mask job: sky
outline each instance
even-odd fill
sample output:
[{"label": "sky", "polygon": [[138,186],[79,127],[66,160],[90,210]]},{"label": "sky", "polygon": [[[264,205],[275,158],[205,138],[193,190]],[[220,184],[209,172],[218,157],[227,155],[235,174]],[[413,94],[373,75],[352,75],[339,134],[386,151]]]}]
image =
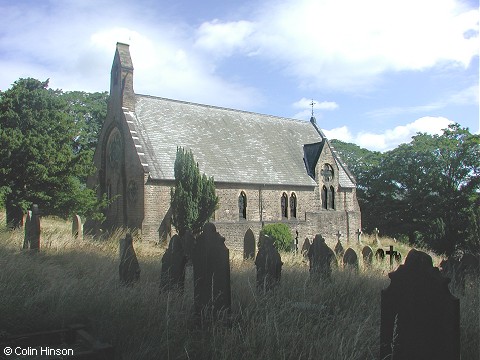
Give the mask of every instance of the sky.
[{"label": "sky", "polygon": [[50,79],[50,87],[67,91],[108,91],[110,71],[117,41],[129,44],[134,68],[134,89],[136,93],[243,110],[308,121],[313,110],[317,123],[329,138],[354,143],[369,150],[386,151],[410,140],[418,132],[438,134],[451,123],[455,122],[479,134],[479,0],[212,0],[194,1],[134,0],[0,0],[0,91],[6,91],[19,78]]}]

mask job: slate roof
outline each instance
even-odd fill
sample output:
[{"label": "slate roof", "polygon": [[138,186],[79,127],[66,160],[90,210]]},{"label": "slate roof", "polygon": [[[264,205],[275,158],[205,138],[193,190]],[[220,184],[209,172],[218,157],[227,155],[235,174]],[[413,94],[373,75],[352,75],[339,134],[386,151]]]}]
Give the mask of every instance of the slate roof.
[{"label": "slate roof", "polygon": [[[133,121],[142,153],[142,158],[148,165],[149,176],[153,179],[174,179],[174,165],[177,146],[181,146],[192,150],[201,171],[209,176],[213,176],[216,182],[312,186],[317,184],[308,174],[304,162],[304,145],[322,141],[321,133],[309,122],[302,121],[248,112],[137,94],[136,99],[135,112],[126,113],[127,121]],[[348,187],[355,186],[353,182],[342,181]],[[340,179],[349,176],[341,169]]]}]

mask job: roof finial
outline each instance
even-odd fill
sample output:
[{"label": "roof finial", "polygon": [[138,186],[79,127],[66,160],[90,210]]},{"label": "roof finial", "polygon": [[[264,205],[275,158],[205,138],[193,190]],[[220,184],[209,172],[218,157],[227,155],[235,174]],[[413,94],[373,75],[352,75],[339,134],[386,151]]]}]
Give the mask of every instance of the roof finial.
[{"label": "roof finial", "polygon": [[315,125],[316,125],[316,120],[314,116],[314,110],[313,110],[315,103],[313,100],[313,98],[310,104],[312,108],[312,116],[311,114],[310,122]]}]

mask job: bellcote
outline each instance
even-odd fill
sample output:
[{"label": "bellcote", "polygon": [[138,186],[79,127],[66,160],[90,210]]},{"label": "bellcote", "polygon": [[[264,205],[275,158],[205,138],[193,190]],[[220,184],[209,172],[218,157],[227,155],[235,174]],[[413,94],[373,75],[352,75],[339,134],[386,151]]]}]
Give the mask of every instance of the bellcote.
[{"label": "bellcote", "polygon": [[110,96],[120,100],[120,106],[133,110],[135,103],[135,97],[133,87],[133,64],[131,58],[128,44],[120,43],[118,42],[116,46],[116,51],[111,71],[110,92]]}]

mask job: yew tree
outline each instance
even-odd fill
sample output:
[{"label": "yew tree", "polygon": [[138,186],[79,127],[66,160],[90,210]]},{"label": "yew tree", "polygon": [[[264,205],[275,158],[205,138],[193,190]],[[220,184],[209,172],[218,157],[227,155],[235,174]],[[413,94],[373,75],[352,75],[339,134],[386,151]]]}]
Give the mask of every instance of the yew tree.
[{"label": "yew tree", "polygon": [[189,230],[194,234],[200,233],[203,226],[211,217],[216,209],[219,201],[215,193],[214,177],[207,177],[205,174],[201,175],[198,165],[195,161],[191,150],[188,151],[178,146],[174,168],[175,182],[175,188],[171,190],[171,199],[172,223],[181,237]]},{"label": "yew tree", "polygon": [[92,156],[93,152],[92,146],[81,146],[87,136],[81,122],[76,121],[71,112],[72,108],[63,96],[62,91],[48,89],[48,80],[43,82],[32,78],[18,79],[10,89],[0,93],[0,193],[4,200],[7,216],[7,224],[14,227],[19,225],[22,214],[34,203],[38,204],[43,214],[50,214],[65,217],[72,213],[78,213],[85,216],[100,216],[99,208],[104,205],[97,201],[94,191],[85,187],[84,180],[93,170]]}]

